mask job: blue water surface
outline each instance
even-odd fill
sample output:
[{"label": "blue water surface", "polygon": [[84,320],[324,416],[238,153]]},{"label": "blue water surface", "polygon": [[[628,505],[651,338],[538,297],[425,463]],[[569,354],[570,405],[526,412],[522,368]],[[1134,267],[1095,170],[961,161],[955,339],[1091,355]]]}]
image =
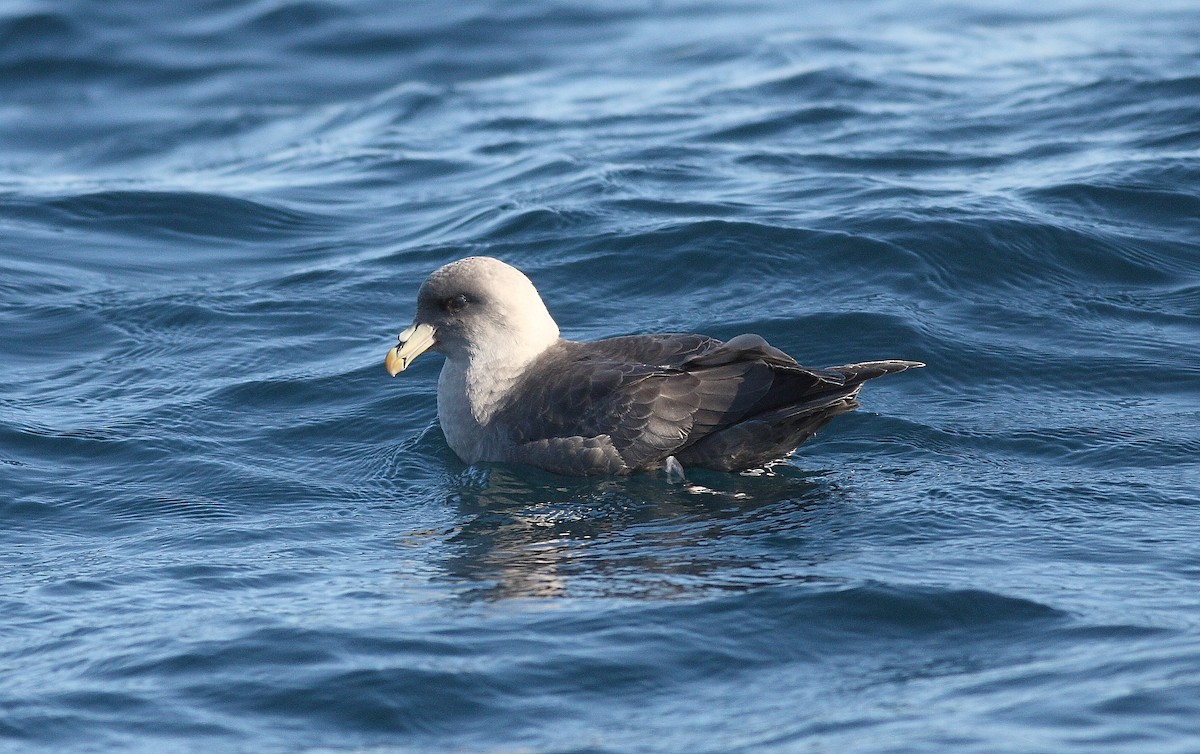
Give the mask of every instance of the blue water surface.
[{"label": "blue water surface", "polygon": [[[0,9],[0,750],[17,752],[1200,752],[1200,7],[1193,2],[721,1],[514,2],[13,0]],[[755,332],[814,367],[873,358],[922,359],[929,367],[870,384],[858,412],[841,417],[770,474],[691,473],[685,487],[660,476],[576,480],[518,467],[464,467],[436,426],[436,355],[391,381],[382,356],[411,318],[417,286],[438,265],[469,254],[493,254],[527,271],[571,339],[660,331]]]}]

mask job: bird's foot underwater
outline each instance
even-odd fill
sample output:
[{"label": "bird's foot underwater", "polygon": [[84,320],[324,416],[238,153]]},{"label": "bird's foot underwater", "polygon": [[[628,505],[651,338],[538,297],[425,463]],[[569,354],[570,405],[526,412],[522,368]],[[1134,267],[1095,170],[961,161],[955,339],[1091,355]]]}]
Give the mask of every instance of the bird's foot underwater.
[{"label": "bird's foot underwater", "polygon": [[660,468],[666,476],[669,482],[676,484],[687,484],[688,482],[682,465],[672,454],[662,461]]}]

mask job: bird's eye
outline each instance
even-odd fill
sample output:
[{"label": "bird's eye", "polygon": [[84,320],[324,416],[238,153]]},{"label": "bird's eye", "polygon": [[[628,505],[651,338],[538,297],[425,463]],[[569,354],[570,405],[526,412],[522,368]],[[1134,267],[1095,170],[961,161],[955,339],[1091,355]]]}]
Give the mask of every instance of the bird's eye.
[{"label": "bird's eye", "polygon": [[444,306],[447,311],[452,314],[459,312],[467,306],[468,300],[466,296],[462,294],[458,295],[448,299],[444,302]]}]

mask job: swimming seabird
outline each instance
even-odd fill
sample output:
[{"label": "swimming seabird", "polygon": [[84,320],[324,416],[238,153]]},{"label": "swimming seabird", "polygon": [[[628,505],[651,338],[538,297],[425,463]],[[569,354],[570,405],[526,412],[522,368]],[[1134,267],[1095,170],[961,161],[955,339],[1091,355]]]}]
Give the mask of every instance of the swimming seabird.
[{"label": "swimming seabird", "polygon": [[385,357],[386,370],[394,377],[427,349],[437,350],[446,356],[437,387],[438,419],[449,445],[464,463],[493,462],[523,463],[566,475],[626,474],[659,468],[700,467],[729,471],[762,467],[787,456],[835,416],[857,407],[856,395],[866,380],[924,365],[919,362],[899,360],[872,361],[822,369],[804,367],[756,334],[739,335],[726,342],[696,334],[633,335],[590,342],[565,341],[531,281],[517,269],[491,257],[468,257],[435,270],[419,288],[415,320]]}]

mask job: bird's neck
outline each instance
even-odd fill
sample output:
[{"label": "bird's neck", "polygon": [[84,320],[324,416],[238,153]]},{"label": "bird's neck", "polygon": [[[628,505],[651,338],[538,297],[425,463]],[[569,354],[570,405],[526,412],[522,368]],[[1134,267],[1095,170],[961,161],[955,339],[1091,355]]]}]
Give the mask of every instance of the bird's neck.
[{"label": "bird's neck", "polygon": [[478,427],[486,426],[498,410],[506,404],[511,392],[522,379],[529,368],[546,350],[559,342],[556,327],[552,337],[533,341],[526,339],[519,343],[503,338],[495,338],[481,344],[467,354],[466,358],[448,358],[439,381],[439,399],[446,398],[458,406],[461,414],[458,422],[468,419]]}]

